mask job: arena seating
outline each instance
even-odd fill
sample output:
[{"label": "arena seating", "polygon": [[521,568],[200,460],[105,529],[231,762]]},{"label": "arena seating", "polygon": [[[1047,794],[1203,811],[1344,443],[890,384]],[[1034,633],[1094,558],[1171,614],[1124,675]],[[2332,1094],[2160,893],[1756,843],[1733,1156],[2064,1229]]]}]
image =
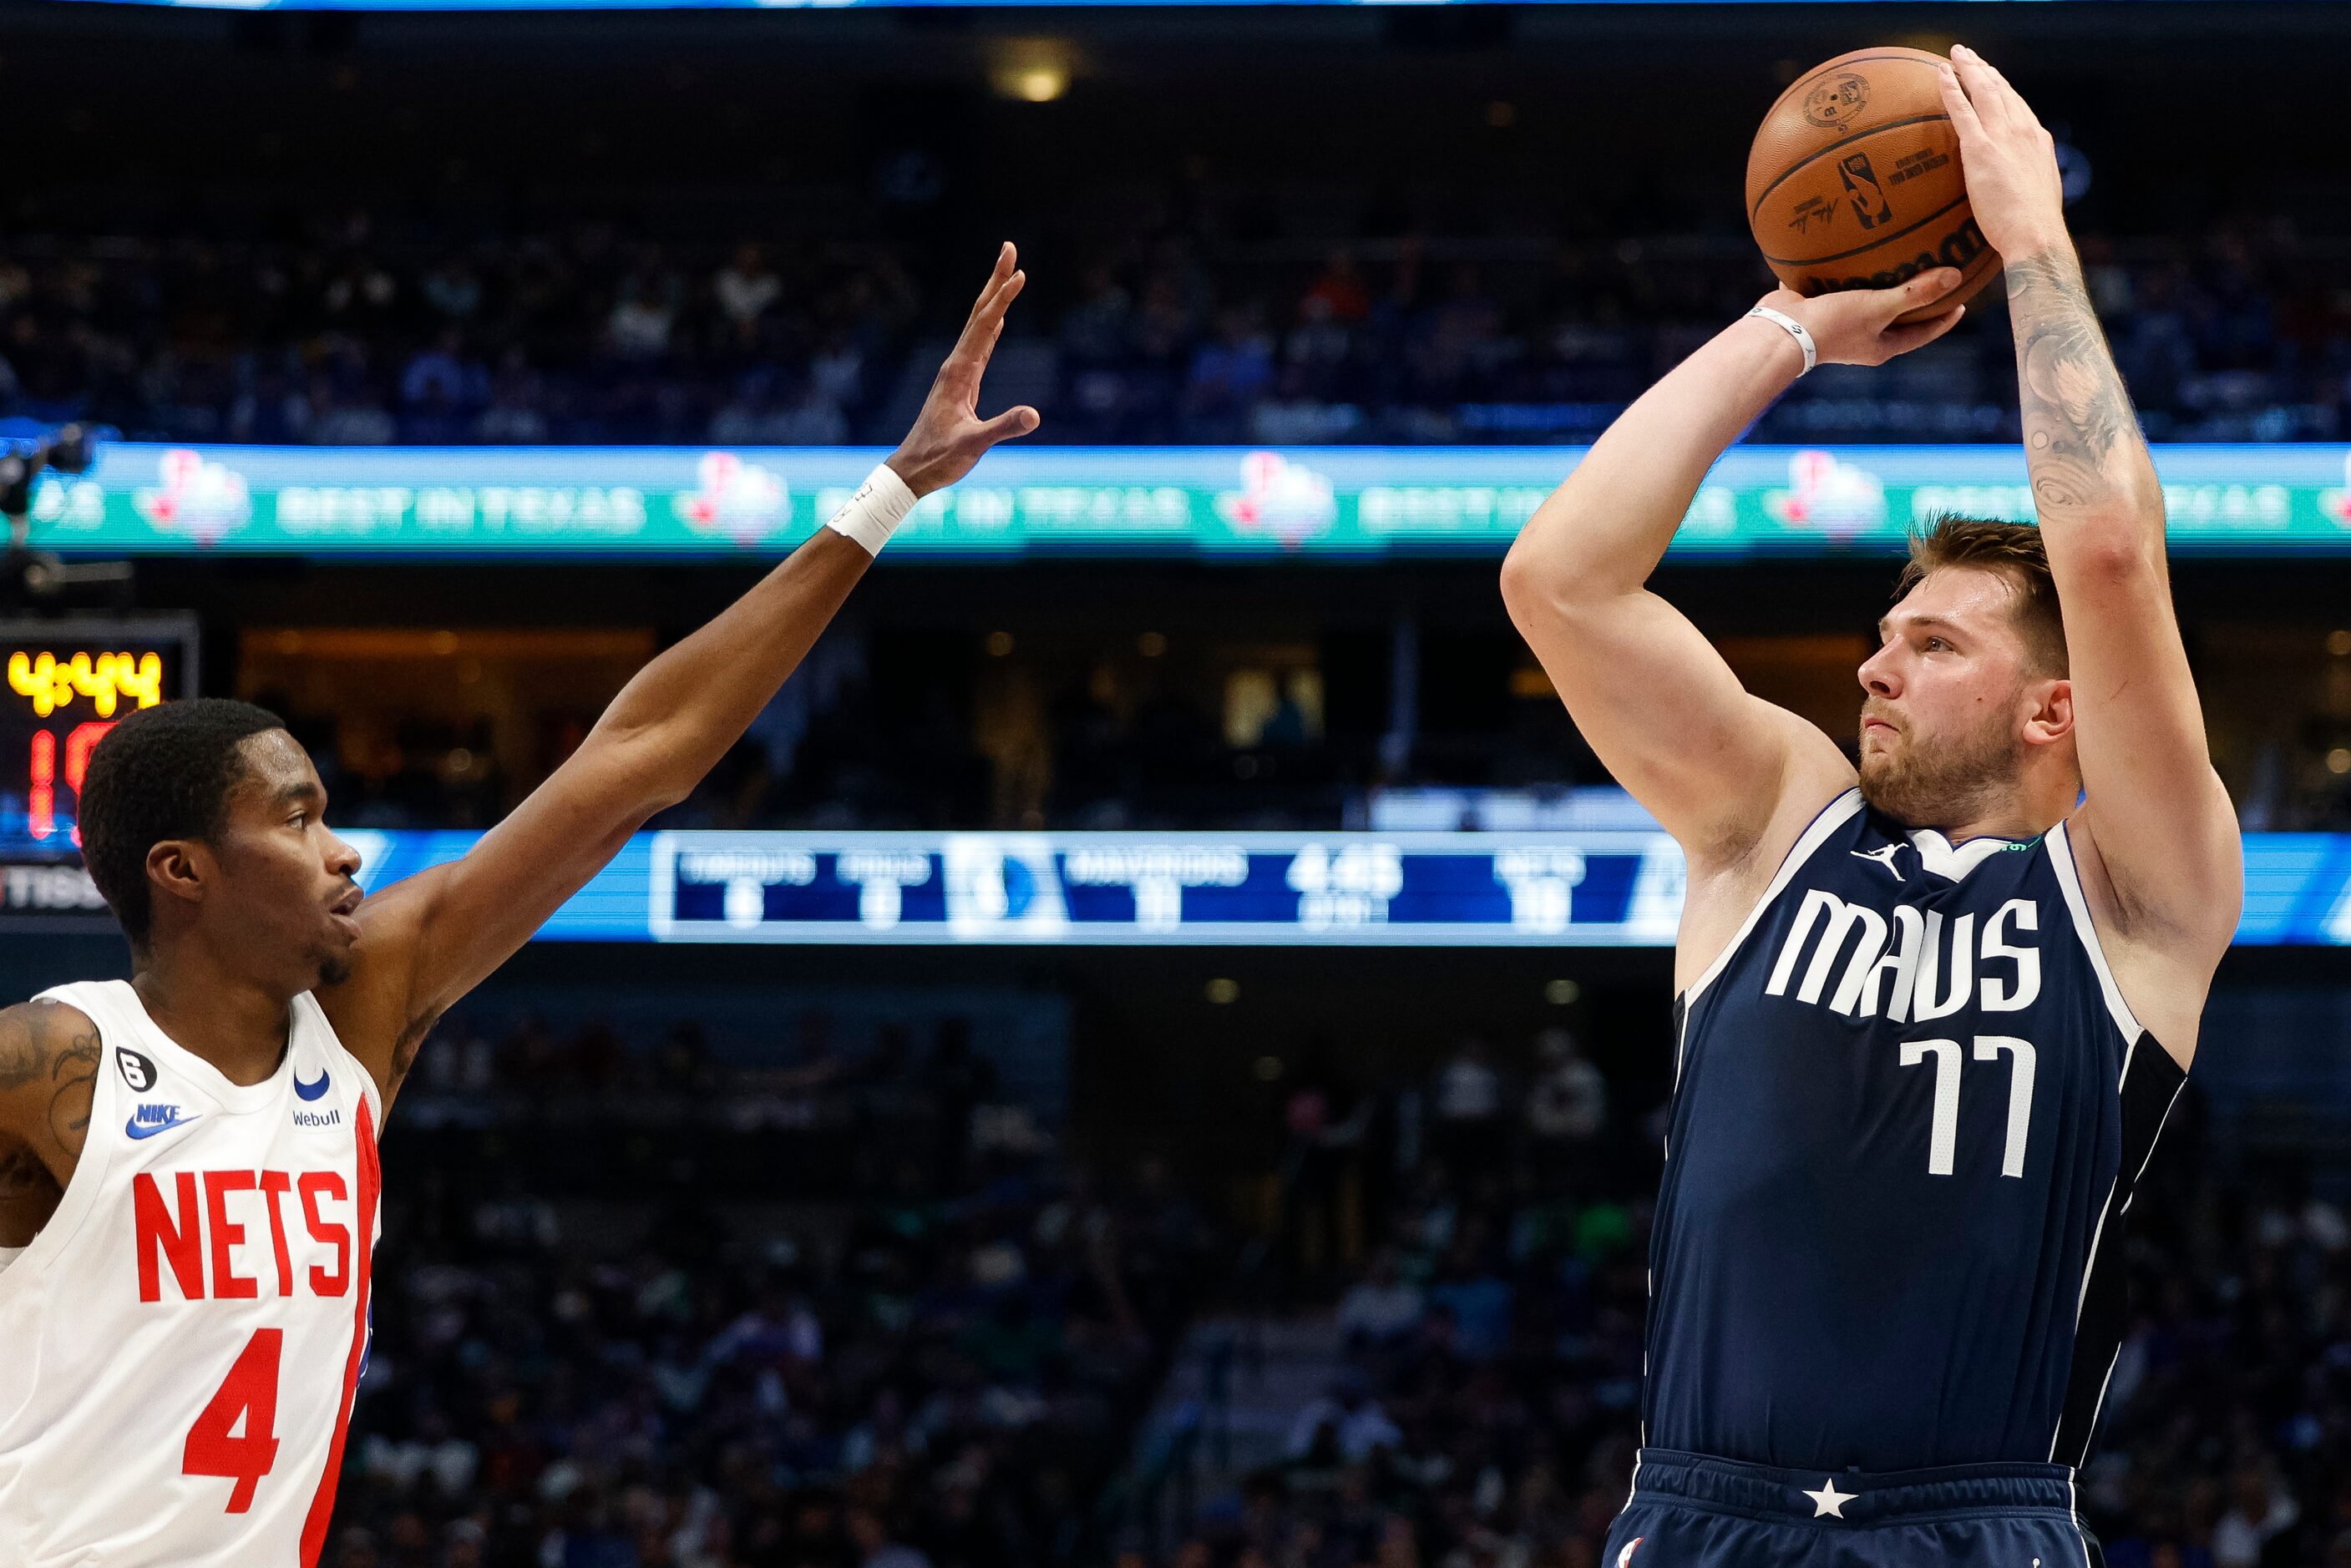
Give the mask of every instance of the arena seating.
[{"label": "arena seating", "polygon": [[[362,213],[287,236],[12,233],[0,254],[0,412],[39,421],[92,419],[140,438],[328,444],[611,442],[803,444],[894,441],[966,305],[961,289],[921,286],[942,258],[876,237],[768,244],[671,244],[603,223],[497,235],[374,219]],[[994,395],[1042,407],[1047,441],[1081,443],[1573,442],[1591,440],[1648,381],[1769,286],[1743,236],[1662,235],[1585,243],[1492,232],[1237,241],[1217,228],[1169,226],[1089,254],[1031,254],[1036,286],[998,360]],[[2335,440],[2351,366],[2351,308],[2326,281],[2340,252],[2272,221],[2183,240],[2085,234],[2085,269],[2151,436],[2170,441]],[[1833,369],[1809,379],[1757,432],[1783,441],[2014,441],[2009,347],[1995,294],[1956,339],[1878,374]]]}]

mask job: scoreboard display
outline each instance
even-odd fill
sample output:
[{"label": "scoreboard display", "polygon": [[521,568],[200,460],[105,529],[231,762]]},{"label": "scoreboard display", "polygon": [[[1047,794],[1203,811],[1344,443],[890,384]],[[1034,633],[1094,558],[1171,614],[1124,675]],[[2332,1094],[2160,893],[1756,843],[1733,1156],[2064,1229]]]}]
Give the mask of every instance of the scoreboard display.
[{"label": "scoreboard display", "polygon": [[[538,931],[537,940],[595,942],[1081,946],[1669,948],[1675,940],[1687,877],[1676,843],[1655,827],[1536,831],[1092,832],[641,832]],[[2351,834],[2246,835],[2246,901],[2236,941],[2245,945],[2351,947]],[[369,894],[469,852],[479,831],[339,830],[365,858],[359,880]]]},{"label": "scoreboard display", "polygon": [[90,753],[104,734],[130,713],[187,695],[194,690],[196,656],[195,626],[184,618],[109,621],[0,621],[0,914],[15,918],[95,913],[98,903],[79,864],[78,800]]}]

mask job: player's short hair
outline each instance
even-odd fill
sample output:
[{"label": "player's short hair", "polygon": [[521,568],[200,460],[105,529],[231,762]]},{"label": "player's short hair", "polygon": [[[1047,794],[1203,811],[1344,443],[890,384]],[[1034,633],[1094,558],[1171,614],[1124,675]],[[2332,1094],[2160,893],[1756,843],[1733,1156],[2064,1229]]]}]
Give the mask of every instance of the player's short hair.
[{"label": "player's short hair", "polygon": [[1948,514],[1938,514],[1908,535],[1908,556],[1893,594],[1897,602],[1930,573],[1948,567],[1967,567],[1997,572],[2016,588],[2016,617],[2035,665],[2042,672],[2064,678],[2070,670],[2059,599],[2040,529],[2032,525]]},{"label": "player's short hair", "polygon": [[229,796],[246,774],[239,748],[251,736],[285,727],[279,717],[254,704],[222,699],[195,698],[141,710],[116,724],[94,747],[79,794],[78,819],[84,861],[91,878],[134,948],[145,948],[153,911],[146,871],[147,854],[156,843],[174,839],[210,839],[225,826]]}]

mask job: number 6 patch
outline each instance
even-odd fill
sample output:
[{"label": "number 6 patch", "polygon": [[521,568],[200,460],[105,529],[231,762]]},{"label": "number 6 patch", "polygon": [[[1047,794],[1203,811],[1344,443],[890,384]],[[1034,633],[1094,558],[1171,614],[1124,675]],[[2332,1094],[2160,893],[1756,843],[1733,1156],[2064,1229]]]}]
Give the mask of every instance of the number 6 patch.
[{"label": "number 6 patch", "polygon": [[134,1093],[144,1094],[152,1088],[157,1080],[158,1073],[153,1062],[142,1054],[127,1047],[117,1046],[115,1053],[119,1069],[126,1083]]}]

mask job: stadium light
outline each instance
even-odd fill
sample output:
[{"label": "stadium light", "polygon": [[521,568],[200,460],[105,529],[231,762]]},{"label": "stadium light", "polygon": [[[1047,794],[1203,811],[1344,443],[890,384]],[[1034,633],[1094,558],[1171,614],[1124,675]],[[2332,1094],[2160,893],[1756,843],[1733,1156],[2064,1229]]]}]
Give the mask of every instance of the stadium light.
[{"label": "stadium light", "polygon": [[1058,100],[1068,92],[1072,74],[1072,50],[1064,39],[1009,40],[989,67],[991,87],[999,97],[1022,102],[1043,103]]}]

